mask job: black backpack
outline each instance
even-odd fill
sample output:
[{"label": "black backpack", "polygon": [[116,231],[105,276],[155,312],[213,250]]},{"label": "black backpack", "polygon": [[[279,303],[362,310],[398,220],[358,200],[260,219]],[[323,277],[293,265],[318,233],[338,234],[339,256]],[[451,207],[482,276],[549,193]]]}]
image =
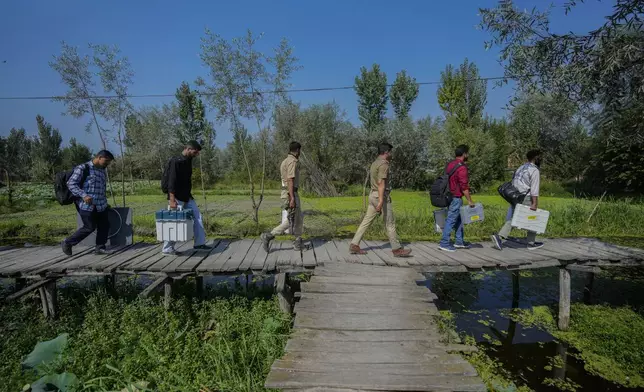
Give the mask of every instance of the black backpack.
[{"label": "black backpack", "polygon": [[441,208],[445,208],[449,206],[453,198],[453,197],[449,188],[449,180],[451,176],[455,173],[457,169],[464,165],[460,161],[448,174],[447,170],[447,166],[444,174],[439,177],[432,185],[430,189],[430,199],[433,206]]},{"label": "black backpack", "polygon": [[[79,197],[74,196],[68,188],[67,183],[73,174],[73,169],[69,171],[56,173],[55,178],[54,186],[55,196],[56,200],[62,205],[68,205],[74,203]],[[80,183],[80,185],[82,188],[89,174],[90,169],[88,164],[84,164],[83,172],[82,177]]]},{"label": "black backpack", "polygon": [[168,186],[170,166],[174,161],[175,160],[174,158],[170,158],[165,164],[161,180],[161,189],[163,193],[168,193]]}]

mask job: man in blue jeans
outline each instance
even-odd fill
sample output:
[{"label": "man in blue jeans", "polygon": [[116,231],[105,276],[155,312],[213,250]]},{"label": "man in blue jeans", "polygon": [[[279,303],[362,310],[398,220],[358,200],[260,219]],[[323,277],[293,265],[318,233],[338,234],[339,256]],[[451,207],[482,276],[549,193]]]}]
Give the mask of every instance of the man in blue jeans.
[{"label": "man in blue jeans", "polygon": [[[460,210],[463,205],[462,197],[465,196],[470,207],[475,207],[469,191],[469,186],[468,169],[465,163],[467,162],[470,148],[466,145],[459,145],[455,150],[455,159],[449,163],[446,168],[446,173],[452,173],[449,179],[449,188],[453,198],[448,208],[447,216],[443,230],[442,238],[439,245],[440,250],[448,252],[454,252],[458,249],[468,249],[469,245],[465,243],[464,239],[463,224],[460,213]],[[454,245],[450,243],[452,229],[455,231],[455,240]]]}]

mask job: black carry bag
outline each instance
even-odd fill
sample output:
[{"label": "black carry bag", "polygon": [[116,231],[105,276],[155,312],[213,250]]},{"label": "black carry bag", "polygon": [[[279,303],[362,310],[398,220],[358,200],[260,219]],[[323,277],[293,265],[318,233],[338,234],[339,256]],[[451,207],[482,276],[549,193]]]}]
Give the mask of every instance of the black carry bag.
[{"label": "black carry bag", "polygon": [[520,192],[512,183],[512,181],[503,183],[503,184],[499,186],[498,191],[502,198],[512,205],[514,206],[518,204],[522,203],[526,195],[526,194]]}]

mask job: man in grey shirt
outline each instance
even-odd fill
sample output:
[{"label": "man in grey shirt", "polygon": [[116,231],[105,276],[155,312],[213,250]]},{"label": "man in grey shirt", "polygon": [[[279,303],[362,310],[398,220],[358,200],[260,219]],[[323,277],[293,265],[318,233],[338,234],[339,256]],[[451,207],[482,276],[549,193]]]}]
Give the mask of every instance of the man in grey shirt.
[{"label": "man in grey shirt", "polygon": [[[540,180],[541,151],[537,150],[532,150],[527,153],[527,162],[517,169],[513,177],[512,184],[521,193],[525,195],[522,204],[527,206],[536,211],[538,207]],[[502,250],[502,241],[508,238],[512,227],[511,223],[514,211],[514,208],[511,204],[507,213],[505,222],[498,234],[493,234],[492,237],[495,249]],[[536,233],[528,231],[527,236],[527,248],[530,250],[541,248],[543,243],[535,241],[536,237]]]}]

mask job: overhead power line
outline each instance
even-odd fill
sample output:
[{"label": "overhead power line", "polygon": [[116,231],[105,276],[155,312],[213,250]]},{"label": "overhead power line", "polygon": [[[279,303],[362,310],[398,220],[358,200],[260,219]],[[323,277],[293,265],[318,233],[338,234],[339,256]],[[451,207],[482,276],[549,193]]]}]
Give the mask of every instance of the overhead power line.
[{"label": "overhead power line", "polygon": [[[120,97],[117,95],[96,95],[85,97],[70,97],[64,96],[16,96],[0,97],[0,100],[60,100],[83,99],[114,99]],[[275,90],[261,90],[255,91],[255,93],[266,94],[289,93],[316,92],[327,91],[350,90],[354,90],[355,86],[340,86],[336,87],[307,88],[299,89]],[[156,98],[175,97],[174,93],[170,94],[138,94],[121,96],[120,98]],[[495,76],[497,77],[486,77],[464,80],[467,81],[483,81],[502,80],[517,79],[517,77]],[[417,82],[416,84],[420,86],[441,84],[441,81],[430,81],[426,82]],[[200,96],[210,96],[215,93],[199,92],[195,92]],[[243,94],[253,94],[249,90]],[[392,87],[394,84],[388,84],[387,87]]]}]

